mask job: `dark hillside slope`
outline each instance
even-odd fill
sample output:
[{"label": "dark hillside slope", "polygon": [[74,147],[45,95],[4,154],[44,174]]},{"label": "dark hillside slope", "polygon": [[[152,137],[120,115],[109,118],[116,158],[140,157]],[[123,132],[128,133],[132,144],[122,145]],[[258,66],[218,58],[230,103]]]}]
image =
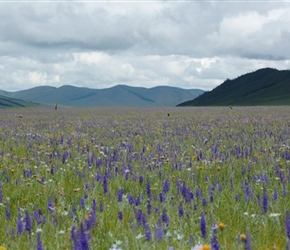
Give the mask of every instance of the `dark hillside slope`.
[{"label": "dark hillside slope", "polygon": [[39,106],[39,104],[25,101],[8,97],[0,95],[0,108],[19,108],[30,107],[34,107]]},{"label": "dark hillside slope", "polygon": [[179,104],[178,106],[212,106],[235,105],[290,105],[290,70],[284,70],[280,71],[275,69],[265,68],[241,76],[233,80],[227,80],[223,83],[211,91],[205,93],[193,100]]}]

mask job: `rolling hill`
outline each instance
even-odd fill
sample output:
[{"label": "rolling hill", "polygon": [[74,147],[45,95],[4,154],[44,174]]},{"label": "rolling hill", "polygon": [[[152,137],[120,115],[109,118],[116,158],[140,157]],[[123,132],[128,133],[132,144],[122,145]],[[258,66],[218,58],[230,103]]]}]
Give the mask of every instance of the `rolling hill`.
[{"label": "rolling hill", "polygon": [[15,98],[33,102],[37,102],[47,104],[52,104],[57,103],[64,106],[82,107],[105,106],[130,106],[134,107],[165,106],[175,106],[179,103],[195,98],[204,92],[203,90],[193,89],[188,90],[174,87],[162,86],[152,88],[134,87],[119,85],[105,89],[98,89],[82,88],[66,85],[65,85],[58,88],[46,86],[41,86],[26,90],[23,90],[14,92],[0,91],[0,94],[4,95],[7,97]]},{"label": "rolling hill", "polygon": [[176,106],[217,106],[234,105],[238,106],[273,105],[290,105],[290,70],[280,70],[269,68],[265,68],[241,76],[231,80],[227,80],[211,91],[207,92],[192,100],[181,103]]},{"label": "rolling hill", "polygon": [[[39,104],[26,101],[18,99],[8,97],[1,95],[0,96],[0,108],[20,108],[29,107],[35,107],[39,106]],[[0,93],[2,94],[2,90]]]}]

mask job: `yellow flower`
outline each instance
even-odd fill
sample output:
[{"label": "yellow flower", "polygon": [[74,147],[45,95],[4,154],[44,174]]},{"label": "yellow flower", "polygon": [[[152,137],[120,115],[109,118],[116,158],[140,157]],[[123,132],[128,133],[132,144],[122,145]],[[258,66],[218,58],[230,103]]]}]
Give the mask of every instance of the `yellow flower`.
[{"label": "yellow flower", "polygon": [[202,250],[210,250],[210,246],[208,245],[203,245]]},{"label": "yellow flower", "polygon": [[219,166],[218,165],[216,169],[219,171],[221,170],[221,167]]},{"label": "yellow flower", "polygon": [[246,239],[246,234],[242,234],[240,235],[241,239],[245,241]]},{"label": "yellow flower", "polygon": [[7,250],[7,248],[5,248],[5,247],[1,245],[0,248],[0,250]]},{"label": "yellow flower", "polygon": [[[15,169],[12,169],[10,170],[12,174],[15,172]],[[1,250],[1,249],[0,248],[0,250]]]},{"label": "yellow flower", "polygon": [[219,223],[218,226],[222,231],[225,227],[225,224],[223,223]]}]

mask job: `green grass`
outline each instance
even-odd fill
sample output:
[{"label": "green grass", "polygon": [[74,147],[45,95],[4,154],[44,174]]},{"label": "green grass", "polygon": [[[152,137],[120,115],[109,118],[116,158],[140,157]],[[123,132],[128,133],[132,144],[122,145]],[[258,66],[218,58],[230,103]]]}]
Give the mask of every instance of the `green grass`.
[{"label": "green grass", "polygon": [[[44,249],[73,249],[74,242],[71,238],[71,230],[74,225],[77,229],[89,218],[93,201],[97,203],[96,222],[87,232],[90,236],[89,245],[91,249],[110,249],[118,240],[120,249],[168,249],[170,245],[178,249],[190,249],[199,243],[210,245],[212,233],[211,227],[222,222],[227,226],[222,230],[217,228],[217,237],[221,249],[245,249],[245,243],[237,239],[249,229],[252,247],[256,249],[271,249],[275,246],[285,250],[286,243],[285,220],[286,212],[289,208],[289,160],[285,155],[290,142],[289,107],[237,107],[232,110],[226,107],[218,108],[193,108],[141,109],[115,109],[109,108],[87,109],[37,109],[23,110],[23,119],[17,119],[12,111],[6,110],[0,114],[0,179],[3,195],[0,208],[0,244],[8,249],[36,249],[37,239],[37,232],[41,231],[41,238]],[[17,235],[17,220],[19,210],[23,220],[27,211],[32,219],[32,230]],[[146,215],[146,222],[152,232],[152,241],[147,241],[144,235],[145,227],[138,221],[136,216],[140,210]],[[200,217],[204,211],[206,219],[207,236],[204,240],[201,236]],[[39,225],[33,215],[40,208],[47,222]],[[181,185],[185,185],[195,197],[190,201],[182,195]],[[160,223],[164,231],[162,240],[158,243],[154,232]],[[165,180],[169,181],[170,187],[168,193],[163,193],[165,201],[161,203],[160,198]],[[150,204],[153,212],[147,213],[148,198],[146,186],[148,181],[151,186]],[[128,201],[129,195],[140,198],[140,205],[130,205]],[[263,212],[263,196],[266,192],[268,199],[268,210]],[[108,193],[104,192],[103,175],[107,175]],[[162,220],[163,210],[168,215],[169,221],[168,227]],[[124,190],[122,202],[117,202],[120,187]],[[245,199],[245,184],[251,191],[247,201]],[[48,199],[52,200],[54,212],[50,212],[48,206]],[[80,199],[85,197],[85,208],[80,207]],[[276,188],[278,192],[278,199],[274,202],[273,195]],[[69,155],[63,164],[62,157],[66,151]],[[123,212],[123,220],[118,220],[118,211]],[[181,204],[184,212],[183,216],[178,215]],[[6,215],[7,206],[11,215],[10,220]],[[75,216],[70,216],[74,207],[76,212]],[[25,172],[32,171],[30,176],[25,176]],[[202,198],[207,200],[207,206],[203,204]],[[270,217],[274,213],[279,213],[278,217]],[[139,179],[140,175],[145,179],[142,183]],[[198,198],[198,189],[203,193]],[[284,182],[280,179],[284,172]],[[131,172],[126,176],[126,169]],[[100,211],[101,202],[104,210]],[[189,241],[193,236],[193,244]],[[88,158],[92,161],[90,166]]]}]

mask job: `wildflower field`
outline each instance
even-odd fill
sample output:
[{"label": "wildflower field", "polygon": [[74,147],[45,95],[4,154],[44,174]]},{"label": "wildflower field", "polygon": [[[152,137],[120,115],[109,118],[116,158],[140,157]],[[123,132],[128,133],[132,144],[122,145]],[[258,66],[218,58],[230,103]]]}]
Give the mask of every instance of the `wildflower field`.
[{"label": "wildflower field", "polygon": [[0,110],[0,249],[184,249],[286,249],[290,236],[290,134],[290,107],[219,107],[205,108],[160,108],[154,109],[104,108],[82,109],[18,109]]}]

